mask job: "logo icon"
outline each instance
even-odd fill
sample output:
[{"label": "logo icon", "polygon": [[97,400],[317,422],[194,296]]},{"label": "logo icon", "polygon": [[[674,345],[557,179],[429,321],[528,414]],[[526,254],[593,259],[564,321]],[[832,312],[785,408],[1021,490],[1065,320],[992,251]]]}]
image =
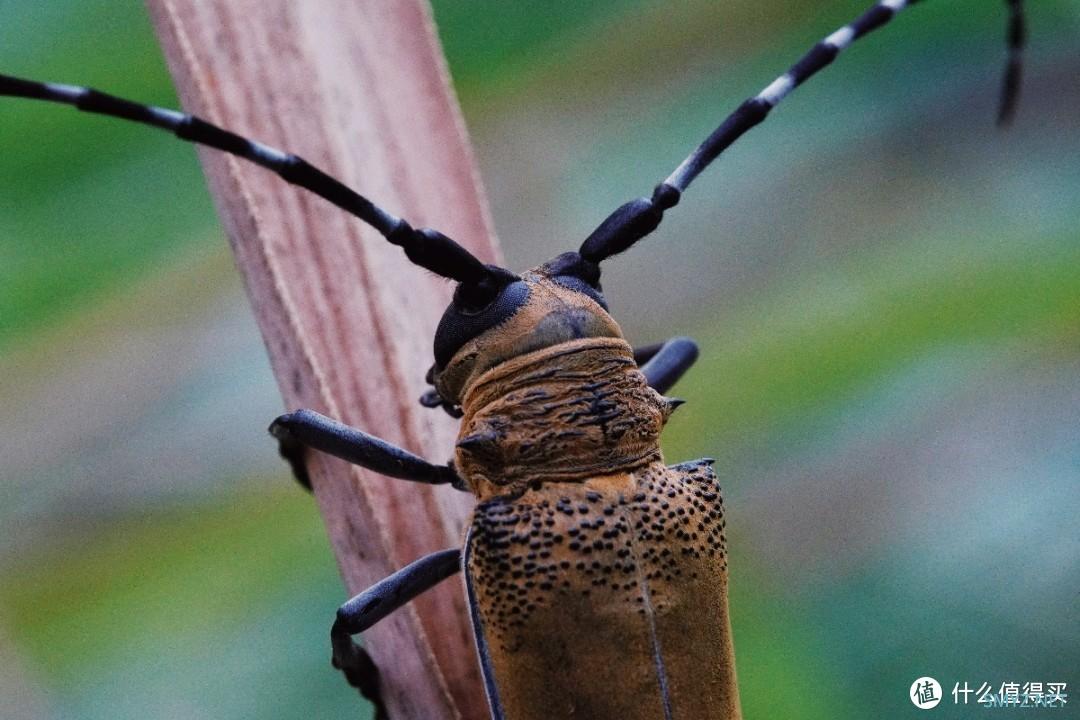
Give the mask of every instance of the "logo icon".
[{"label": "logo icon", "polygon": [[924,676],[919,678],[912,684],[909,692],[909,696],[915,706],[921,709],[929,709],[938,705],[942,698],[942,689],[940,684],[933,678]]}]

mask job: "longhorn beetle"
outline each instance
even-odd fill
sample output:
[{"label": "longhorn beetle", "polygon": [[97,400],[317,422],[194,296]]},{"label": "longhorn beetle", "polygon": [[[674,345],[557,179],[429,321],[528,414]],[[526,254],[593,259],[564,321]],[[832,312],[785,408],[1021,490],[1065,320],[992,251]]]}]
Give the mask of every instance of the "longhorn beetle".
[{"label": "longhorn beetle", "polygon": [[[710,459],[665,466],[659,447],[659,432],[680,401],[662,396],[697,359],[697,346],[686,337],[632,349],[609,314],[600,283],[600,264],[650,234],[698,175],[747,130],[760,123],[781,100],[859,38],[880,27],[917,0],[882,0],[856,19],[827,36],[784,73],[743,103],[647,197],[629,201],[610,214],[580,246],[522,274],[481,262],[450,238],[432,229],[416,229],[302,159],[248,139],[185,113],[139,104],[90,89],[0,76],[0,94],[71,104],[81,110],[130,120],[172,131],[178,137],[245,158],[322,197],[374,227],[418,265],[458,284],[437,329],[428,391],[420,401],[462,419],[453,461],[436,466],[402,449],[307,409],[280,416],[269,427],[301,483],[310,486],[302,458],[305,447],[325,452],[393,478],[450,486],[474,494],[478,502],[462,549],[448,549],[417,560],[341,605],[331,631],[332,661],[385,718],[375,663],[352,638],[423,592],[462,569],[491,717],[520,719],[579,716],[601,720],[644,718],[730,718],[739,716],[727,607],[727,574],[722,503]],[[1024,25],[1021,0],[1007,0],[1009,53],[998,120],[1009,122],[1018,92]]]}]

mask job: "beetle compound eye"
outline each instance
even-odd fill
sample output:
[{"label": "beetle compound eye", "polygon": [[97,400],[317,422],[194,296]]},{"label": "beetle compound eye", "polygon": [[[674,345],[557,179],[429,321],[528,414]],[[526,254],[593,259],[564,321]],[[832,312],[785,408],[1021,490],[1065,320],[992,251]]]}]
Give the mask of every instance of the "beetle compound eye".
[{"label": "beetle compound eye", "polygon": [[543,268],[551,277],[553,281],[564,287],[586,295],[595,301],[607,312],[608,306],[602,292],[600,281],[600,268],[599,264],[587,260],[576,252],[568,252],[560,255],[545,264]]},{"label": "beetle compound eye", "polygon": [[528,301],[529,289],[525,281],[515,280],[494,290],[459,287],[452,302],[441,319],[435,334],[434,349],[436,365],[442,369],[464,344],[512,317]]},{"label": "beetle compound eye", "polygon": [[495,287],[488,283],[480,284],[463,284],[458,287],[453,296],[453,304],[462,314],[473,315],[483,312],[501,295],[501,288]]},{"label": "beetle compound eye", "polygon": [[578,277],[570,275],[560,275],[552,278],[557,284],[583,294],[589,297],[599,304],[605,311],[609,310],[606,300],[603,295],[599,280],[593,285]]},{"label": "beetle compound eye", "polygon": [[454,293],[452,304],[460,312],[467,315],[475,315],[481,313],[492,305],[500,296],[507,285],[519,280],[518,276],[498,266],[489,265],[485,267],[487,274],[480,282],[463,283],[459,284]]}]

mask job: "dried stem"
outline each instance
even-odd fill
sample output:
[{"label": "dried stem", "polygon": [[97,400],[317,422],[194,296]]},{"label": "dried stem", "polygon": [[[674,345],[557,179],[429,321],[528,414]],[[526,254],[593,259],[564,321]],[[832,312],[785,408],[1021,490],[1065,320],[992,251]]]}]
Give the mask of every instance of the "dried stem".
[{"label": "dried stem", "polygon": [[[238,132],[305,157],[415,225],[436,226],[489,262],[498,260],[488,213],[428,10],[423,0],[323,0],[313,3],[278,0],[149,0],[151,11],[185,109]],[[431,357],[431,337],[451,287],[408,263],[401,251],[352,218],[257,167],[213,151],[200,152],[213,196],[225,224],[287,408],[309,407],[380,436],[438,462],[448,459],[455,430],[448,418],[416,404]],[[347,589],[353,593],[428,551],[459,545],[472,499],[448,488],[431,489],[372,475],[322,455],[309,460],[316,494]],[[450,581],[379,624],[365,639],[383,674],[386,700],[394,720],[485,716],[486,711],[460,582]],[[311,608],[332,620],[331,598],[326,608]]]}]

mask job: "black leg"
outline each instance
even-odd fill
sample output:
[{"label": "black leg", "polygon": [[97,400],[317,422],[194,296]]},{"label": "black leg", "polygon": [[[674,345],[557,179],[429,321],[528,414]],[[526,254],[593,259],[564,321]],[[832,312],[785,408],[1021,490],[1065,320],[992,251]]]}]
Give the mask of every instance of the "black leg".
[{"label": "black leg", "polygon": [[384,720],[387,716],[380,693],[378,669],[366,651],[352,640],[352,635],[362,632],[411,600],[461,569],[461,552],[457,549],[448,549],[425,556],[377,583],[348,601],[339,608],[331,632],[333,666],[343,672],[348,682],[376,706],[376,719]]},{"label": "black leg", "polygon": [[373,720],[390,720],[381,693],[381,677],[377,666],[364,648],[353,643],[348,659],[349,665],[347,670],[343,670],[350,685],[356,688],[364,698],[371,702],[374,708]]},{"label": "black leg", "polygon": [[438,393],[438,391],[433,388],[424,393],[419,400],[420,404],[427,408],[442,408],[447,414],[456,419],[463,417],[463,413],[460,407],[454,405],[444,400]]},{"label": "black leg", "polygon": [[281,455],[288,460],[300,483],[310,489],[310,482],[303,461],[303,448],[310,447],[389,477],[430,484],[449,484],[459,489],[466,489],[454,469],[448,465],[434,465],[411,453],[387,442],[310,410],[304,409],[277,417],[268,430],[279,441]]},{"label": "black leg", "polygon": [[286,433],[282,437],[278,437],[278,444],[279,454],[289,465],[295,479],[301,486],[310,492],[312,488],[310,477],[305,462],[305,456],[306,450],[305,446],[290,435]]},{"label": "black leg", "polygon": [[671,388],[694,363],[699,355],[697,344],[691,339],[684,337],[675,337],[663,343],[634,348],[634,358],[645,375],[649,385],[659,392],[664,393]]}]

